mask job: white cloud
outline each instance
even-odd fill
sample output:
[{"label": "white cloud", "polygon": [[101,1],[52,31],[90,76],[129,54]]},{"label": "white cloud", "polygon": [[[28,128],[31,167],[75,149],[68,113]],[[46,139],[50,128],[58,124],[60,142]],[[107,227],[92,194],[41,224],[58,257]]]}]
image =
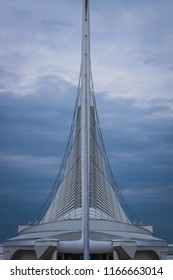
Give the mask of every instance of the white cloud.
[{"label": "white cloud", "polygon": [[37,156],[25,155],[15,154],[17,155],[11,154],[2,154],[1,152],[0,157],[0,164],[5,168],[6,166],[10,167],[15,170],[21,171],[22,174],[23,170],[30,172],[34,172],[34,171],[38,172],[40,171],[44,173],[52,173],[52,175],[50,176],[56,175],[59,166],[61,162],[61,158],[59,158],[56,156]]},{"label": "white cloud", "polygon": [[[121,3],[111,0],[109,5],[103,2],[99,2],[91,3],[91,50],[94,79],[95,88],[97,92],[104,91],[113,98],[119,96],[134,97],[140,99],[150,99],[157,96],[169,96],[173,87],[172,74],[173,64],[172,57],[173,41],[172,16],[171,11],[172,5],[169,0],[166,5],[162,1],[158,1],[157,8],[154,0],[147,2],[132,2],[130,6],[127,2]],[[82,8],[81,2],[73,1],[73,6],[70,1],[53,1],[50,6],[47,1],[23,1],[19,0],[6,2],[2,1],[1,18],[1,50],[0,54],[1,58],[1,66],[7,74],[1,81],[1,91],[9,91],[20,94],[27,94],[37,90],[35,87],[40,76],[49,75],[57,75],[63,79],[77,86],[79,73],[80,61],[81,33],[81,14]]]},{"label": "white cloud", "polygon": [[[172,20],[172,13],[171,15],[172,6],[171,2],[167,0],[167,5],[161,1],[157,1],[157,8],[155,1],[140,2],[132,1],[131,6],[125,2],[120,9],[116,2],[112,3],[110,14],[105,15],[110,19],[104,22],[100,20],[96,30],[95,26],[93,37],[93,48],[98,51],[93,53],[93,63],[95,86],[96,90],[109,92],[113,98],[117,96],[124,96],[149,99],[160,96],[169,96],[173,93],[171,89],[173,85],[172,78],[172,70],[173,62],[172,57],[173,43]],[[117,5],[119,13],[114,12]],[[100,18],[103,16],[104,11],[102,11]],[[108,14],[108,7],[106,11]],[[98,31],[99,37],[97,35]]]},{"label": "white cloud", "polygon": [[[48,2],[46,1],[37,1],[41,4],[42,8],[36,9],[37,5],[34,1],[27,2],[25,1],[15,1],[15,5],[11,1],[8,6],[6,5],[2,6],[1,15],[1,26],[0,30],[1,36],[1,47],[0,51],[1,63],[1,67],[6,74],[1,81],[1,91],[9,91],[14,93],[23,94],[31,93],[36,90],[35,85],[40,76],[49,75],[57,75],[73,84],[77,85],[78,81],[78,75],[80,64],[80,38],[76,39],[75,35],[79,28],[74,28],[73,18],[78,14],[78,8],[76,12],[73,5],[69,6],[68,13],[63,12],[67,7],[67,2],[63,1],[59,3],[53,3],[57,7],[54,9],[47,8]],[[58,6],[57,13],[55,11]],[[71,14],[74,16],[69,16]]]},{"label": "white cloud", "polygon": [[141,188],[139,185],[139,187],[134,189],[130,188],[126,188],[122,190],[122,194],[129,200],[132,200],[136,202],[137,203],[145,202],[150,203],[159,203],[157,204],[164,203],[168,203],[173,202],[173,185],[168,185],[170,186],[155,187]]}]

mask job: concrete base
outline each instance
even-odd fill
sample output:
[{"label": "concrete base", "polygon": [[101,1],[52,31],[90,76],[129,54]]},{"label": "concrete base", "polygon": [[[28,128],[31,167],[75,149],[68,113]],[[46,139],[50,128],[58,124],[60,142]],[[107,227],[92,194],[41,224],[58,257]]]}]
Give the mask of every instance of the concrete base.
[{"label": "concrete base", "polygon": [[[3,245],[4,255],[4,259],[74,259],[82,259],[83,255],[83,241],[81,237],[81,220],[68,220],[51,223],[40,224],[33,226],[20,227],[20,231],[17,237],[5,241]],[[90,220],[90,253],[91,259],[118,259],[122,260],[135,259],[152,259],[156,260],[163,259],[168,259],[168,245],[165,241],[152,236],[152,231],[150,227],[139,226],[130,224],[117,223],[109,221],[99,220]],[[170,246],[169,251],[172,249]]]}]

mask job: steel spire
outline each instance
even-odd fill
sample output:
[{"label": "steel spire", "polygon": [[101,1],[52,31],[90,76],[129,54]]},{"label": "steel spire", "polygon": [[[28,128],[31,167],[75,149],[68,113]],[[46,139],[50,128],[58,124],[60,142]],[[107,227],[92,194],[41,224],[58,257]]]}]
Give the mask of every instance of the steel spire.
[{"label": "steel spire", "polygon": [[83,19],[82,42],[82,57],[81,80],[81,174],[82,196],[82,236],[84,252],[84,259],[89,259],[89,193],[90,171],[90,113],[90,93],[91,89],[90,84],[90,42],[90,28],[89,5],[89,0],[83,0]]}]

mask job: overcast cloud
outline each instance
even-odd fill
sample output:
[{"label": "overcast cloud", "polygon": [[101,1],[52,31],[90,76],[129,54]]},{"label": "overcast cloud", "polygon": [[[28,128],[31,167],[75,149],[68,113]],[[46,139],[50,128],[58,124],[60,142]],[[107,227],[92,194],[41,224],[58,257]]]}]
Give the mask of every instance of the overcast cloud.
[{"label": "overcast cloud", "polygon": [[[169,0],[91,0],[91,54],[94,85],[100,122],[110,162],[117,182],[128,204],[143,223],[153,224],[157,236],[173,242],[173,90],[173,2]],[[65,148],[72,119],[79,76],[81,53],[81,22],[82,0],[0,0],[0,134],[0,215],[1,225],[0,242],[16,234],[18,224],[28,222],[44,201],[55,179]]]}]

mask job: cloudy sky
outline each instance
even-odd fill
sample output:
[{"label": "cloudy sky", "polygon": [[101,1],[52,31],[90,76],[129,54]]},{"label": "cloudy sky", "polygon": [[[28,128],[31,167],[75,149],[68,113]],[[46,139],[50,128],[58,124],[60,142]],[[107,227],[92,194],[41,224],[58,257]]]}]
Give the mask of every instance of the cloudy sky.
[{"label": "cloudy sky", "polygon": [[[155,235],[173,243],[173,19],[172,15],[173,7],[173,0],[91,0],[91,53],[93,77],[98,111],[103,135],[109,159],[117,182],[129,206],[142,222],[154,226]],[[81,56],[80,52],[81,44],[81,22],[82,0],[0,0],[0,243],[5,239],[16,235],[18,224],[27,223],[33,217],[44,201],[55,179],[65,148],[73,114],[78,82]]]}]

